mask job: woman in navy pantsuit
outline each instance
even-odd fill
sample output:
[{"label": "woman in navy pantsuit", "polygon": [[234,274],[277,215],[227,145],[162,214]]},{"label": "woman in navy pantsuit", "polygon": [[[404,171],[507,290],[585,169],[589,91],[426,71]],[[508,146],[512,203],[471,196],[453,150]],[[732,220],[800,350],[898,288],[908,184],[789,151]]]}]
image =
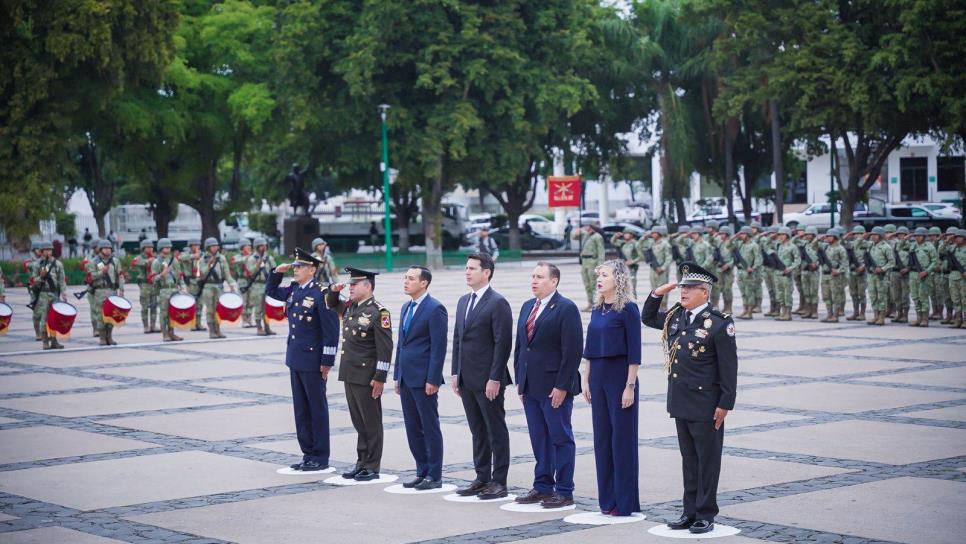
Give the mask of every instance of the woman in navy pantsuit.
[{"label": "woman in navy pantsuit", "polygon": [[641,359],[641,331],[639,310],[633,299],[630,271],[622,260],[610,260],[597,268],[597,295],[586,337],[584,356],[590,362],[584,373],[584,396],[592,406],[592,414],[599,503],[602,513],[617,516],[627,516],[641,510],[638,488],[638,387],[637,374]]}]

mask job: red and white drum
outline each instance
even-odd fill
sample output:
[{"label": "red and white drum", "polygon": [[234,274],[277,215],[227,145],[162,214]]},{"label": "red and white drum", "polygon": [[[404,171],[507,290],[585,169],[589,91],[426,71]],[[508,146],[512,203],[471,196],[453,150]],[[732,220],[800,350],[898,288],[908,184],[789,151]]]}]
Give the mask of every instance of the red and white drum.
[{"label": "red and white drum", "polygon": [[12,307],[5,303],[0,302],[0,336],[5,335],[8,331],[9,326],[11,321],[13,312]]},{"label": "red and white drum", "polygon": [[271,323],[278,323],[287,320],[286,309],[286,303],[265,295],[264,310],[266,320]]},{"label": "red and white drum", "polygon": [[183,329],[193,327],[196,321],[196,300],[192,295],[178,293],[172,296],[169,300],[168,317],[172,327]]},{"label": "red and white drum", "polygon": [[220,322],[237,323],[240,319],[244,309],[244,302],[241,296],[236,293],[224,293],[219,298],[216,310],[216,314]]},{"label": "red and white drum", "polygon": [[49,307],[46,318],[46,326],[48,335],[63,340],[69,338],[71,329],[77,315],[77,311],[76,307],[68,303],[59,301],[54,301]]},{"label": "red and white drum", "polygon": [[110,324],[114,326],[122,326],[125,322],[129,313],[132,308],[132,303],[123,297],[111,295],[105,300],[102,306],[102,312],[104,323]]}]

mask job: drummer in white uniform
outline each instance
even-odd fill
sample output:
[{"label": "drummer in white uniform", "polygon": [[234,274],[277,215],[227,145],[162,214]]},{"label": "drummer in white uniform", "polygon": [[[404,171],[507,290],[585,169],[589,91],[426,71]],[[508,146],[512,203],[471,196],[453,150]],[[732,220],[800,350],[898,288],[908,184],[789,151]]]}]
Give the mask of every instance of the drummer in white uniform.
[{"label": "drummer in white uniform", "polygon": [[174,257],[172,250],[172,242],[167,238],[163,238],[158,241],[159,258],[153,260],[148,280],[155,288],[159,289],[160,316],[163,341],[180,341],[184,339],[175,334],[171,325],[169,311],[171,297],[179,293],[187,293],[180,260]]}]

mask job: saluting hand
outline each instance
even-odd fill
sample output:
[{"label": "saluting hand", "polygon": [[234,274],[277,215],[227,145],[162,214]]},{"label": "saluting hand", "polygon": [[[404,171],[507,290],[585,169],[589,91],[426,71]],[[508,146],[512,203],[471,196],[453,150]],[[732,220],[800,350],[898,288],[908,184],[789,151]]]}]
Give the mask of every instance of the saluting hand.
[{"label": "saluting hand", "polygon": [[340,282],[338,283],[330,284],[329,288],[332,292],[336,292],[337,293],[344,289],[344,288],[346,284],[344,282]]},{"label": "saluting hand", "polygon": [[677,282],[670,282],[660,286],[654,290],[654,294],[658,296],[662,296],[668,293],[674,289],[678,286]]},{"label": "saluting hand", "polygon": [[291,267],[291,263],[284,263],[286,264],[281,264],[276,267],[275,271],[283,274],[288,271]]}]

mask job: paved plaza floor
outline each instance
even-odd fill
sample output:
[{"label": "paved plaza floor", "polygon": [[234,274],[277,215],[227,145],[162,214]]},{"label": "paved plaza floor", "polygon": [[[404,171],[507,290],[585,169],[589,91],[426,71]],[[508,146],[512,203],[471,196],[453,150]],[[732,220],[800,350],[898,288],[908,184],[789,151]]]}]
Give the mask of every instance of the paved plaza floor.
[{"label": "paved plaza floor", "polygon": [[[25,289],[8,290],[7,301],[16,309],[10,333],[0,338],[0,543],[225,542],[401,543],[406,542],[666,542],[647,530],[679,515],[682,487],[674,425],[664,410],[665,386],[658,330],[644,329],[640,406],[640,490],[645,521],[609,526],[576,525],[563,521],[570,512],[524,513],[501,510],[498,504],[468,504],[442,500],[443,494],[405,495],[386,493],[387,484],[345,487],[324,483],[330,474],[284,476],[275,469],[300,460],[294,432],[284,334],[262,339],[251,329],[223,326],[227,340],[208,340],[207,333],[186,332],[184,342],[162,343],[159,334],[142,335],[135,285],[127,291],[135,306],[128,323],[114,334],[119,347],[97,348],[84,301],[66,350],[44,352],[33,338]],[[919,544],[966,542],[966,332],[933,324],[926,330],[896,324],[873,328],[861,322],[776,321],[759,317],[737,323],[740,375],[736,409],[728,416],[717,522],[741,529],[721,542],[902,542]],[[444,483],[463,484],[473,478],[471,441],[459,399],[445,386],[439,396],[444,443]],[[590,406],[577,398],[573,418],[577,441],[576,499],[579,511],[597,511]],[[507,416],[511,433],[510,487],[518,494],[530,488],[534,463],[521,404],[515,394],[507,394]],[[410,478],[415,470],[406,442],[399,399],[389,387],[383,400],[386,434],[383,473]],[[341,469],[355,461],[355,440],[341,384],[331,379],[328,390],[332,432],[332,464]],[[499,264],[493,284],[517,312],[528,297],[532,263]],[[437,272],[430,291],[450,309],[450,332],[457,298],[466,291],[461,269]],[[378,276],[376,297],[393,310],[395,328],[403,300],[401,271]],[[561,293],[585,305],[576,264],[562,264]],[[651,289],[644,276],[638,289],[642,297]]]}]

